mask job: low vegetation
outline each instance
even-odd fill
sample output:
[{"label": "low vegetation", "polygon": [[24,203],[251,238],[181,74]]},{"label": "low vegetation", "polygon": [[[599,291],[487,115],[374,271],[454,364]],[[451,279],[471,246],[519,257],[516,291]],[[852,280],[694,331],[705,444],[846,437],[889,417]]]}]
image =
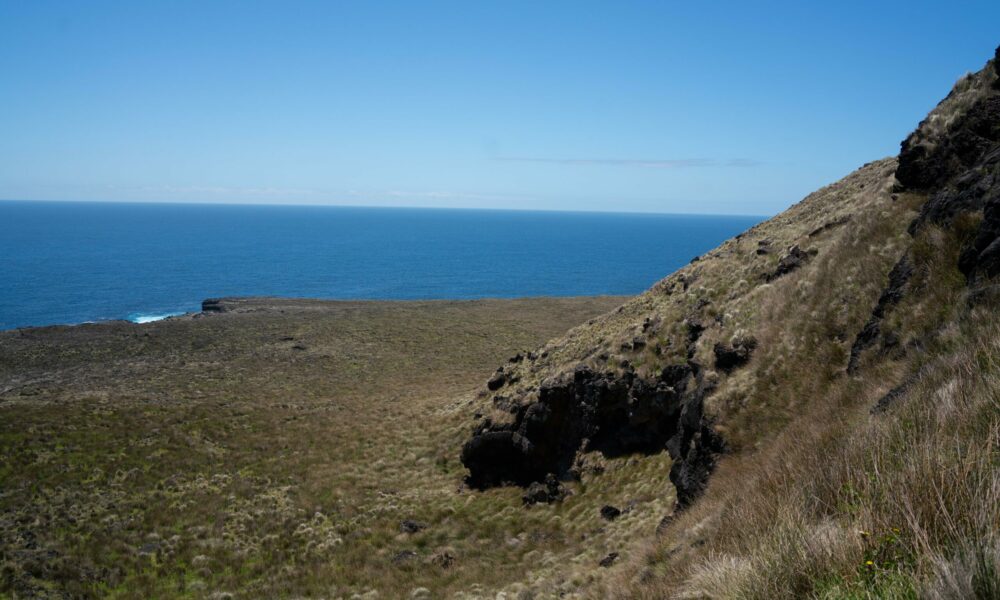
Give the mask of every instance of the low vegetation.
[{"label": "low vegetation", "polygon": [[[256,302],[238,312],[139,325],[123,323],[18,330],[0,333],[0,593],[12,597],[351,597],[355,595],[386,598],[457,593],[470,595],[523,582],[529,570],[536,575],[521,586],[578,588],[582,583],[554,573],[577,560],[592,568],[610,550],[639,532],[670,502],[669,486],[654,475],[665,467],[664,459],[608,461],[605,477],[562,505],[522,509],[519,491],[510,488],[477,495],[461,489],[462,472],[455,449],[465,433],[466,405],[497,363],[623,302],[619,297],[423,303],[337,303],[271,300]],[[651,502],[646,512],[631,510],[611,525],[600,517],[600,504],[623,494]],[[586,559],[576,549],[583,536],[594,546]],[[647,473],[647,478],[623,480],[626,472]]]}]

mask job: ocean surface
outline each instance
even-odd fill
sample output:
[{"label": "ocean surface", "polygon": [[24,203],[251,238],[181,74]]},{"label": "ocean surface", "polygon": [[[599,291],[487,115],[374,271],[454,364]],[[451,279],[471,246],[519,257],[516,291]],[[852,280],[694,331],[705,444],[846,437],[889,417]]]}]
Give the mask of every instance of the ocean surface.
[{"label": "ocean surface", "polygon": [[118,319],[144,322],[199,309],[202,298],[255,295],[349,299],[465,299],[489,297],[560,296],[639,293],[700,254],[758,222],[763,217],[285,206],[145,204],[0,201],[0,329]]}]

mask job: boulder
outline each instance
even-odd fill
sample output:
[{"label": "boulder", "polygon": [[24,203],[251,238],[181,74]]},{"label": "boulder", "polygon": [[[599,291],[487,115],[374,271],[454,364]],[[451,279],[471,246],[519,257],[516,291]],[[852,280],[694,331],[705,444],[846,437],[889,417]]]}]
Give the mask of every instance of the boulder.
[{"label": "boulder", "polygon": [[406,519],[401,522],[399,527],[400,531],[404,533],[413,534],[421,531],[426,528],[425,524],[410,519]]},{"label": "boulder", "polygon": [[731,345],[716,343],[713,349],[716,368],[726,373],[729,373],[748,362],[757,343],[753,337],[739,340]]},{"label": "boulder", "polygon": [[779,261],[777,266],[773,272],[766,275],[765,279],[769,282],[795,271],[808,261],[814,252],[809,252],[803,251],[798,245],[794,245],[789,248],[787,252]]},{"label": "boulder", "polygon": [[503,368],[499,368],[494,374],[487,382],[487,388],[491,391],[497,390],[504,385],[506,381],[506,377]]},{"label": "boulder", "polygon": [[522,497],[522,500],[525,505],[529,505],[542,503],[546,504],[562,501],[568,494],[567,490],[561,485],[556,477],[550,473],[545,478],[545,482],[534,482],[527,487],[525,492]]},{"label": "boulder", "polygon": [[608,521],[612,521],[619,517],[622,513],[622,511],[616,507],[611,505],[604,505],[600,510],[600,514],[602,518]]},{"label": "boulder", "polygon": [[413,551],[409,550],[404,550],[397,553],[392,557],[391,562],[395,565],[403,565],[411,562],[418,557],[417,553]]}]

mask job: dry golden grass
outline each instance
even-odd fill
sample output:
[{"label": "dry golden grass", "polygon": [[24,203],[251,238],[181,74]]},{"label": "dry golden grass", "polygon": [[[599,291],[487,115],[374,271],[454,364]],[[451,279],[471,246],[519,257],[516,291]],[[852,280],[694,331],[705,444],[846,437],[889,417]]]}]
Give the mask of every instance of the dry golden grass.
[{"label": "dry golden grass", "polygon": [[[1000,410],[1000,325],[992,318],[998,306],[966,307],[964,280],[956,270],[958,249],[970,228],[962,223],[947,231],[930,227],[911,243],[915,272],[906,298],[882,325],[901,336],[904,351],[870,355],[856,378],[844,375],[846,346],[839,333],[859,330],[888,269],[909,241],[893,232],[907,223],[921,199],[917,198],[896,219],[873,213],[855,222],[855,228],[827,252],[829,258],[782,284],[792,288],[762,304],[757,333],[762,349],[741,379],[724,382],[714,407],[731,439],[737,440],[737,453],[724,459],[703,500],[675,521],[622,576],[622,598],[997,598],[1000,591],[996,546],[1000,522]],[[907,376],[915,380],[884,414],[869,414],[878,399]],[[879,252],[865,241],[889,241]],[[851,294],[868,302],[843,303]]]},{"label": "dry golden grass", "polygon": [[878,395],[845,388],[836,405],[825,405],[792,424],[767,450],[727,462],[712,482],[712,492],[651,547],[644,561],[634,565],[645,576],[631,582],[622,597],[763,598],[997,598],[1000,566],[997,560],[997,533],[1000,529],[1000,473],[997,468],[1000,434],[1000,325],[980,326],[971,318],[960,333],[969,344],[953,355],[931,363],[921,377],[887,414],[872,418],[867,409]]}]

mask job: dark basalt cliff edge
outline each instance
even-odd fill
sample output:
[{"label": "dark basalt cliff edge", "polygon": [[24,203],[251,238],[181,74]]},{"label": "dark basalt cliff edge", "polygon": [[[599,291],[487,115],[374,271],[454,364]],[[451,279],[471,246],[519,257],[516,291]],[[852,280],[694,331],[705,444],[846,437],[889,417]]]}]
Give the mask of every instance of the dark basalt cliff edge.
[{"label": "dark basalt cliff edge", "polygon": [[[969,299],[995,291],[989,280],[1000,273],[1000,50],[982,71],[966,76],[903,143],[899,157],[870,163],[838,183],[818,191],[784,213],[721,245],[611,314],[592,321],[537,351],[516,356],[493,376],[480,399],[487,404],[461,454],[472,488],[511,484],[524,486],[549,479],[573,480],[582,456],[593,451],[609,456],[667,451],[674,462],[668,477],[676,490],[678,508],[688,506],[703,490],[726,443],[719,422],[740,411],[741,387],[764,378],[754,368],[754,354],[759,345],[755,332],[774,328],[758,315],[762,298],[775,297],[774,303],[788,303],[801,272],[815,273],[827,250],[848,242],[851,231],[864,216],[871,222],[907,212],[908,232],[885,243],[895,258],[886,268],[884,289],[874,298],[861,291],[836,295],[839,302],[870,307],[867,318],[848,316],[832,335],[843,347],[844,363],[830,367],[836,372],[852,374],[863,368],[877,346],[879,359],[905,353],[907,345],[884,322],[908,294],[915,273],[913,240],[927,224],[952,231],[963,243],[958,266],[972,288]],[[908,346],[920,346],[921,339],[909,339]]]},{"label": "dark basalt cliff edge", "polygon": [[[946,228],[953,227],[958,219],[979,220],[964,244],[957,265],[972,287],[971,302],[994,290],[985,282],[1000,273],[1000,47],[994,58],[980,73],[967,75],[902,144],[896,171],[896,191],[918,192],[928,198],[907,230],[912,237],[928,224]],[[855,339],[848,368],[851,373],[856,371],[861,353],[881,339],[884,345],[893,346],[895,339],[882,335],[880,324],[888,312],[905,295],[907,283],[913,274],[911,250],[901,256],[889,275],[889,282],[879,299],[868,322]]]},{"label": "dark basalt cliff edge", "polygon": [[959,267],[971,282],[1000,273],[1000,47],[995,58],[981,73],[966,77],[919,128],[902,143],[896,177],[903,188],[928,193],[929,197],[920,214],[911,226],[911,233],[929,221],[939,225],[948,225],[962,215],[982,212],[983,218],[974,237],[963,250]]}]

